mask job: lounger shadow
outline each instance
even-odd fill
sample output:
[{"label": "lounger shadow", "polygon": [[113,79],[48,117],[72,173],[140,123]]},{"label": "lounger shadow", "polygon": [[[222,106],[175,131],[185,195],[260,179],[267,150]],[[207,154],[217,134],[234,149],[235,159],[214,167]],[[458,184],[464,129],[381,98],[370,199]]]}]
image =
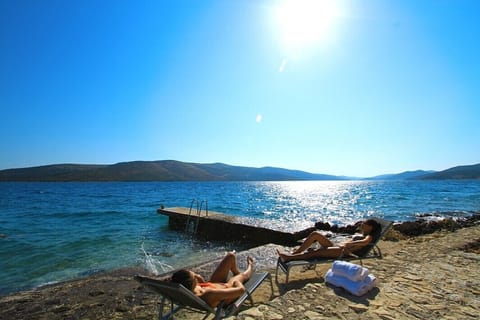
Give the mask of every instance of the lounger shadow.
[{"label": "lounger shadow", "polygon": [[377,244],[380,239],[388,232],[393,225],[393,222],[378,218],[372,218],[375,220],[381,225],[381,232],[379,237],[373,242],[368,245],[368,249],[365,254],[361,256],[353,255],[353,254],[336,258],[317,258],[309,260],[294,260],[287,262],[282,261],[279,257],[277,261],[276,272],[275,276],[277,284],[279,283],[278,278],[278,274],[280,269],[285,274],[286,278],[285,283],[288,283],[289,279],[290,270],[294,267],[311,267],[315,269],[317,265],[329,262],[333,262],[335,260],[342,260],[347,261],[356,260],[360,260],[360,263],[363,265],[362,259],[377,258],[381,258],[382,254],[380,249]]},{"label": "lounger shadow", "polygon": [[[200,298],[195,295],[192,291],[180,284],[139,275],[135,276],[134,279],[153,291],[161,295],[161,302],[159,308],[159,319],[165,320],[172,318],[175,313],[182,309],[188,309],[207,314],[204,317],[205,320],[210,314],[215,314],[214,319],[219,319],[236,314],[247,298],[253,303],[251,295],[267,277],[270,278],[269,272],[253,273],[251,277],[244,285],[247,291],[235,301],[227,305],[221,303],[217,308],[213,308]],[[164,307],[168,308],[167,299],[170,303],[168,312],[164,315]]]}]

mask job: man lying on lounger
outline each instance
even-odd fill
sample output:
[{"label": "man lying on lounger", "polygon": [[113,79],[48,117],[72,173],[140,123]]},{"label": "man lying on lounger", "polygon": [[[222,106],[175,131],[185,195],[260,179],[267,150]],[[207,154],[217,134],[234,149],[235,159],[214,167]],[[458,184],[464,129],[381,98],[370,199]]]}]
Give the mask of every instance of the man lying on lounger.
[{"label": "man lying on lounger", "polygon": [[[171,281],[178,283],[191,290],[199,297],[212,307],[216,307],[221,302],[225,300],[227,304],[234,301],[245,292],[245,288],[243,284],[251,277],[253,270],[253,259],[250,257],[247,258],[247,267],[245,271],[240,272],[237,265],[236,256],[233,252],[229,252],[222,260],[213,273],[208,282],[200,275],[188,270],[182,269],[172,274]],[[234,275],[228,280],[230,270]]]},{"label": "man lying on lounger", "polygon": [[[308,260],[316,258],[338,258],[351,253],[360,256],[365,254],[368,244],[375,241],[380,236],[381,230],[381,226],[377,221],[370,219],[363,222],[360,227],[363,235],[359,238],[355,237],[341,244],[336,245],[324,236],[319,231],[313,231],[300,246],[300,247],[291,253],[277,251],[280,258],[285,262],[293,260]],[[317,241],[322,247],[316,250],[309,247]]]}]

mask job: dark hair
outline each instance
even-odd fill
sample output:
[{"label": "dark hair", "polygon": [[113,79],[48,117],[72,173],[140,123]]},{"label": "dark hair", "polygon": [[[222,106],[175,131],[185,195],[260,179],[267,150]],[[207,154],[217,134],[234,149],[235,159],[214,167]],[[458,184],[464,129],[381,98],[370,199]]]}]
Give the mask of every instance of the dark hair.
[{"label": "dark hair", "polygon": [[371,242],[367,245],[363,247],[353,251],[354,254],[361,257],[367,254],[371,247],[371,244],[377,241],[379,238],[381,234],[381,225],[375,220],[373,219],[369,219],[363,222],[363,223],[368,225],[372,228],[370,233],[369,234],[372,238]]},{"label": "dark hair", "polygon": [[180,269],[172,274],[171,281],[182,285],[186,288],[190,290],[192,290],[193,285],[193,281],[191,273],[188,270],[184,269]]},{"label": "dark hair", "polygon": [[372,227],[370,234],[372,236],[373,240],[374,241],[375,241],[380,237],[381,231],[381,226],[376,220],[372,219],[369,219],[364,222],[364,223]]}]

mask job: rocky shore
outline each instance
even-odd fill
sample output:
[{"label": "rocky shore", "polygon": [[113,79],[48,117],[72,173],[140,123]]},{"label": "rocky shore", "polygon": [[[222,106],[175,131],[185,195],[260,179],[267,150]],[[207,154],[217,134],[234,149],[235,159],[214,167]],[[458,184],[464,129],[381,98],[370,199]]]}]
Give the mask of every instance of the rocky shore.
[{"label": "rocky shore", "polygon": [[[244,265],[247,255],[254,256],[257,269],[271,270],[273,283],[266,281],[254,292],[255,306],[246,306],[234,319],[250,320],[263,319],[448,319],[477,319],[480,312],[480,226],[474,223],[461,229],[437,230],[429,234],[413,237],[399,236],[396,230],[379,243],[384,255],[383,259],[364,260],[364,264],[378,279],[378,286],[363,297],[357,297],[349,294],[345,291],[325,284],[323,277],[330,264],[319,266],[314,270],[296,270],[291,273],[291,279],[288,285],[283,284],[284,278],[280,277],[280,285],[275,282],[276,245],[268,245],[238,253],[238,260]],[[158,296],[148,291],[132,279],[132,275],[145,272],[139,269],[125,269],[76,280],[47,286],[37,289],[0,297],[0,319],[157,319]],[[175,319],[202,319],[200,314],[182,310]],[[193,266],[199,273],[208,274],[216,262]]]},{"label": "rocky shore", "polygon": [[350,295],[346,291],[326,285],[323,281],[323,277],[329,265],[309,273],[297,273],[293,279],[298,281],[297,289],[290,290],[269,302],[261,304],[240,313],[237,319],[403,319],[478,319],[480,312],[480,247],[480,225],[451,232],[439,232],[396,242],[383,241],[381,245],[385,257],[380,260],[365,260],[364,265],[378,278],[379,282],[376,289],[361,297]]}]

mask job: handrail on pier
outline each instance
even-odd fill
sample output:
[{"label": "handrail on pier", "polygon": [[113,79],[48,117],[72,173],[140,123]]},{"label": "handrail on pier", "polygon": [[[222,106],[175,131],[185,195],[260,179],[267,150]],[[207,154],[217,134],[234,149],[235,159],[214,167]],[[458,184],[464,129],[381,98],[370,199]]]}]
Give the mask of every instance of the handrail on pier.
[{"label": "handrail on pier", "polygon": [[[208,201],[206,200],[199,201],[198,199],[192,199],[190,207],[188,217],[185,227],[185,232],[188,233],[195,234],[197,233],[199,221],[204,203],[205,205],[205,216],[209,217],[208,216]],[[195,204],[196,208],[196,217],[195,221],[190,221],[192,216],[192,211],[194,207]]]}]

